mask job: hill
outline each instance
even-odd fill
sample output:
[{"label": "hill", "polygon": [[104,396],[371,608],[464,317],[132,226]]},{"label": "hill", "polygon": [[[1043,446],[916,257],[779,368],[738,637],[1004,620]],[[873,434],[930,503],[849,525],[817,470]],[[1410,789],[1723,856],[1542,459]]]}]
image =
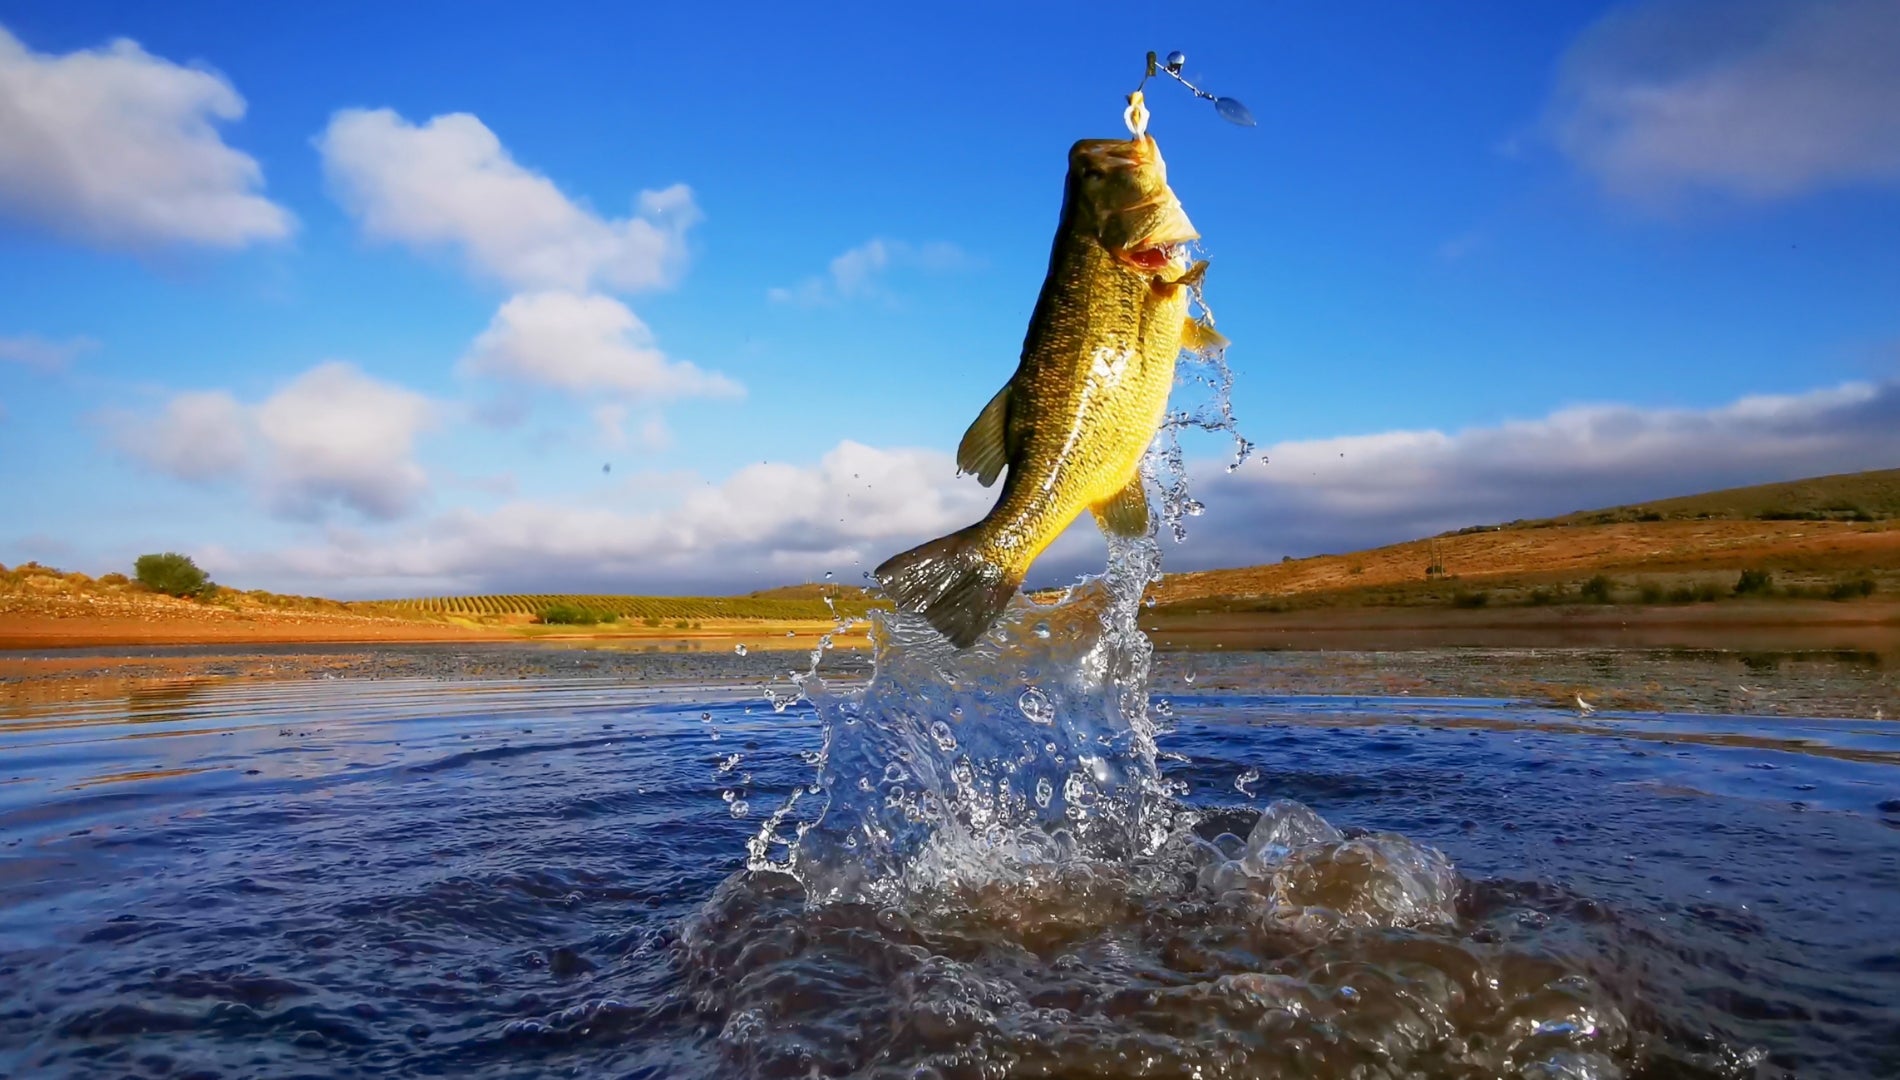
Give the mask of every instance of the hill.
[{"label": "hill", "polygon": [[[1731,597],[1853,599],[1875,594],[1900,595],[1900,470],[1883,470],[1721,491],[1543,519],[1484,526],[1345,555],[1325,555],[1260,566],[1170,575],[1154,591],[1160,614],[1294,610],[1321,607],[1442,605],[1468,607],[1518,603],[1536,605],[1572,602],[1696,603]],[[1745,584],[1742,571],[1758,575]]]}]

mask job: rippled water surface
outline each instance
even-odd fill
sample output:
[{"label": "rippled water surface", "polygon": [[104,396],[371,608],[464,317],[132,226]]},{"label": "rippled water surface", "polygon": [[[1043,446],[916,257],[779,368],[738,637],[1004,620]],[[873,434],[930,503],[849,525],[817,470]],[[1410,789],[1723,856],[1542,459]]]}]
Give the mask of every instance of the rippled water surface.
[{"label": "rippled water surface", "polygon": [[[1888,721],[1553,707],[1519,698],[1432,696],[1428,678],[1389,693],[1281,693],[1285,661],[1255,656],[1189,662],[1202,676],[1163,695],[1173,716],[1156,749],[1180,828],[1113,859],[1078,835],[988,878],[964,868],[899,892],[743,869],[765,818],[813,780],[821,726],[809,703],[774,712],[751,680],[656,686],[617,675],[177,682],[92,698],[22,701],[0,716],[0,1075],[17,1076],[1527,1076],[1890,1076],[1900,1065],[1900,729]],[[931,814],[880,772],[857,811]],[[1708,678],[1730,660],[1705,656],[1651,665],[1667,686]],[[1058,783],[1039,810],[1053,821],[1094,796]],[[802,656],[753,652],[746,670],[803,667]]]}]

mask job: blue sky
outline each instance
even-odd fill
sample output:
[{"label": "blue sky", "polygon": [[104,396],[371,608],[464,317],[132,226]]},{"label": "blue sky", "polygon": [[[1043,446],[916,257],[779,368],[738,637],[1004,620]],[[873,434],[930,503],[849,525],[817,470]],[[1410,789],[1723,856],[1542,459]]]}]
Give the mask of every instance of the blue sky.
[{"label": "blue sky", "polygon": [[[990,496],[948,463],[958,435],[1013,367],[1046,259],[1069,141],[1112,134],[1146,49],[1186,51],[1189,76],[1248,103],[1261,125],[1238,130],[1169,85],[1153,88],[1154,131],[1213,265],[1207,296],[1233,346],[1235,413],[1268,458],[1228,477],[1218,441],[1201,440],[1208,510],[1170,566],[1233,564],[1407,538],[1444,527],[1900,460],[1900,2],[1859,0],[1805,4],[1640,2],[1519,5],[963,5],[932,14],[897,4],[715,7],[0,3],[0,554],[102,573],[153,549],[188,550],[230,584],[342,595],[568,588],[722,592],[860,571],[900,547],[976,518]],[[1081,531],[1050,553],[1050,574],[1085,567],[1095,542]]]}]

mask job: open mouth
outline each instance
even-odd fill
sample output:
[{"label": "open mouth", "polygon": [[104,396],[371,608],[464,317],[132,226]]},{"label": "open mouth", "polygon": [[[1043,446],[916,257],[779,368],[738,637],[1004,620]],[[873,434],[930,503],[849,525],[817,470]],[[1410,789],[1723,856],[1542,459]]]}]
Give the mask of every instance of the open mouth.
[{"label": "open mouth", "polygon": [[1123,260],[1139,269],[1147,271],[1157,271],[1170,265],[1181,255],[1184,245],[1176,243],[1151,246],[1128,250],[1122,253]]}]

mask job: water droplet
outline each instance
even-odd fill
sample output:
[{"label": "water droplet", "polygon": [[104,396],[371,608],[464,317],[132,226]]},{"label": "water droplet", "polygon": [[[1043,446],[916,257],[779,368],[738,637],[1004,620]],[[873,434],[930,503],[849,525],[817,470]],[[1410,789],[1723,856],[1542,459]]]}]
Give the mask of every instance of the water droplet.
[{"label": "water droplet", "polygon": [[742,643],[735,645],[734,650],[737,655],[742,657],[747,655],[748,651],[747,646]]},{"label": "water droplet", "polygon": [[1044,808],[1048,807],[1053,797],[1053,785],[1047,777],[1042,777],[1037,780],[1035,788],[1035,800],[1038,806]]},{"label": "water droplet", "polygon": [[796,632],[791,630],[787,630],[784,637],[791,638],[796,637]]},{"label": "water droplet", "polygon": [[886,782],[897,783],[907,779],[908,775],[902,766],[894,761],[887,765],[883,775]]},{"label": "water droplet", "polygon": [[1191,684],[1195,682],[1196,676],[1193,671],[1190,670],[1183,673],[1183,677],[1186,682]]},{"label": "water droplet", "polygon": [[1055,707],[1046,693],[1037,687],[1031,686],[1023,691],[1018,700],[1019,709],[1030,722],[1046,726],[1054,723],[1056,712]]},{"label": "water droplet", "polygon": [[732,753],[727,757],[717,766],[716,773],[723,775],[731,772],[737,767],[741,760],[741,755],[738,753]]},{"label": "water droplet", "polygon": [[1261,774],[1258,768],[1249,767],[1243,771],[1235,778],[1234,785],[1239,792],[1250,799],[1254,798],[1255,794],[1251,786],[1259,781]]},{"label": "water droplet", "polygon": [[749,804],[744,800],[739,800],[735,799],[730,804],[730,813],[732,817],[742,819],[748,816],[749,812]]},{"label": "water droplet", "polygon": [[1047,622],[1038,622],[1033,629],[1035,636],[1041,639],[1048,639],[1051,635],[1051,630]]},{"label": "water droplet", "polygon": [[958,744],[948,725],[943,721],[934,721],[931,727],[931,733],[941,750],[948,752],[954,750]]},{"label": "water droplet", "polygon": [[833,579],[833,572],[828,570],[824,573],[823,577],[825,580],[829,580]]}]

